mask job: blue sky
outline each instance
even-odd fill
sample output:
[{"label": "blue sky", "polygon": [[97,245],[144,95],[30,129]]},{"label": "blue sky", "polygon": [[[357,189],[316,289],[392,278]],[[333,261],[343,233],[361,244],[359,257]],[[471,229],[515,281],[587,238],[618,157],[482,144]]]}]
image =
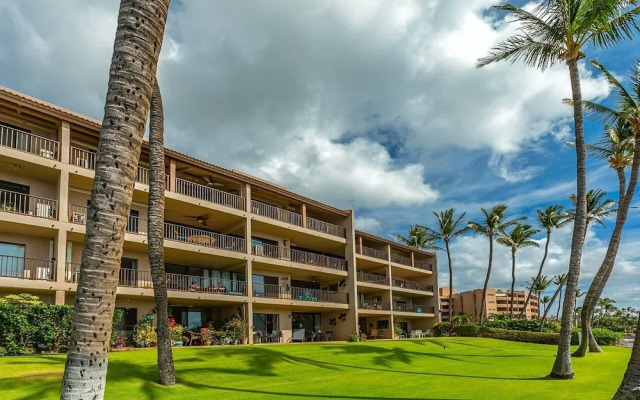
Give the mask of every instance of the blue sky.
[{"label": "blue sky", "polygon": [[[473,64],[497,42],[516,30],[489,8],[499,0],[415,0],[285,1],[273,2],[173,1],[158,73],[164,96],[168,146],[214,163],[254,174],[335,206],[356,209],[358,227],[386,237],[406,231],[410,223],[432,224],[432,212],[453,207],[475,219],[481,208],[505,202],[513,216],[535,216],[535,209],[558,203],[569,206],[568,196],[575,191],[575,151],[563,143],[572,138],[571,109],[560,101],[570,95],[567,66],[561,65],[543,73],[517,65],[501,64],[477,70]],[[118,6],[117,0],[94,2],[63,0],[55,2],[18,2],[0,0],[0,84],[97,118],[101,119]],[[640,307],[638,256],[640,237],[639,210],[632,210],[618,264],[605,294],[622,304]],[[467,236],[453,243],[455,288],[463,290],[481,286],[486,268],[487,246],[485,238]],[[628,41],[610,49],[587,52],[587,59],[595,58],[620,76],[625,76],[640,53],[638,41]],[[608,220],[606,228],[592,228],[587,239],[581,287],[585,289],[602,259],[613,222]],[[554,233],[547,274],[566,272],[571,228]],[[615,174],[600,161],[589,160],[589,187],[606,189],[612,198],[617,198]],[[603,101],[610,90],[589,63],[581,65],[584,98]],[[518,286],[535,273],[543,250],[526,249],[518,256]],[[507,287],[510,282],[508,249],[498,249],[491,286]],[[593,142],[601,128],[596,122],[586,122],[587,141]],[[444,258],[440,257],[441,282],[446,282]]]}]

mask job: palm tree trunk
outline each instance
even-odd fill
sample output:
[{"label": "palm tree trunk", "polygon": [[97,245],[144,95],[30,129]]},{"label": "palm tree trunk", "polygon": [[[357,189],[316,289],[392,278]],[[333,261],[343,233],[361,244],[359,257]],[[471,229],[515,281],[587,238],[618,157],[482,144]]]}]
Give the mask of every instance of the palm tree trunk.
[{"label": "palm tree trunk", "polygon": [[585,297],[581,314],[582,319],[581,326],[581,334],[582,340],[579,347],[572,355],[578,357],[584,357],[588,346],[589,352],[603,352],[595,339],[591,330],[592,319],[597,303],[600,298],[614,267],[617,254],[622,237],[623,229],[627,219],[631,202],[634,196],[638,181],[638,172],[640,168],[640,132],[635,134],[634,156],[628,188],[626,184],[626,177],[623,169],[617,169],[620,189],[620,196],[619,205],[616,216],[616,223],[611,235],[605,257],[589,288]]},{"label": "palm tree trunk", "polygon": [[[560,310],[562,299],[562,289],[559,294],[558,308],[557,311],[556,319],[560,320]],[[566,291],[565,292],[566,294]]]},{"label": "palm tree trunk", "polygon": [[142,0],[121,0],[112,60],[110,69],[104,116],[99,138],[94,181],[88,213],[85,241],[76,295],[72,330],[62,386],[61,399],[103,399],[106,382],[109,342],[125,232],[140,152],[150,105],[150,100],[168,12],[169,0],[151,2]]},{"label": "palm tree trunk", "polygon": [[640,320],[639,318],[637,325],[634,346],[633,345],[631,356],[625,374],[619,387],[612,400],[636,400],[640,399]]},{"label": "palm tree trunk", "polygon": [[493,245],[493,234],[489,238],[489,259],[487,273],[483,288],[481,306],[479,320],[479,324],[482,325],[484,320],[485,309],[486,301],[486,295],[492,267]]},{"label": "palm tree trunk", "polygon": [[511,294],[510,311],[509,318],[511,319],[513,318],[514,298],[515,298],[514,294],[515,282],[515,267],[516,265],[515,260],[515,256],[516,252],[515,249],[512,249],[512,273]]},{"label": "palm tree trunk", "polygon": [[540,332],[543,332],[543,330],[545,323],[546,318],[548,313],[551,309],[551,308],[562,289],[563,285],[561,283],[556,289],[556,290],[550,301],[545,305],[544,314],[543,314],[540,326]]},{"label": "palm tree trunk", "polygon": [[550,378],[565,379],[572,379],[574,374],[571,363],[571,333],[572,327],[571,312],[578,285],[581,265],[581,259],[586,229],[586,153],[584,135],[582,100],[579,73],[576,59],[568,59],[567,63],[569,68],[572,92],[575,133],[575,144],[577,165],[576,170],[577,193],[576,210],[566,288],[566,294],[563,305],[560,335],[556,358],[550,374]]},{"label": "palm tree trunk", "polygon": [[[536,278],[535,276],[534,284],[539,280],[542,275],[543,268],[548,254],[551,230],[547,230],[547,241],[546,241],[544,254]],[[531,289],[528,294],[526,298],[524,306],[522,310],[519,315],[519,318],[523,318],[527,307],[530,301],[533,290]],[[540,300],[539,295],[538,297],[538,303]]]},{"label": "palm tree trunk", "polygon": [[448,299],[449,303],[449,322],[451,322],[453,317],[453,304],[452,300],[453,282],[452,267],[452,263],[450,253],[449,242],[447,239],[445,242],[445,246],[448,260],[449,274],[449,294]]},{"label": "palm tree trunk", "polygon": [[164,138],[164,117],[162,99],[159,86],[156,79],[153,90],[151,102],[149,140],[149,155],[150,169],[149,176],[148,241],[150,266],[157,312],[157,328],[158,351],[157,355],[158,369],[160,382],[164,385],[175,385],[175,375],[168,320],[167,281],[164,262],[164,235],[165,183]]}]

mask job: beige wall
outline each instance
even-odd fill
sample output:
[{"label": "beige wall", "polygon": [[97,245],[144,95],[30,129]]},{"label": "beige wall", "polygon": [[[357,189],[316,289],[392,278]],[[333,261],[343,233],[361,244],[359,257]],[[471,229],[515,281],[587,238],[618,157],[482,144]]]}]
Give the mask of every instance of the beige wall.
[{"label": "beige wall", "polygon": [[9,233],[0,232],[0,242],[2,242],[25,245],[25,257],[28,258],[40,260],[50,260],[54,256],[52,252],[54,241],[50,239],[36,237]]},{"label": "beige wall", "polygon": [[57,199],[57,183],[38,179],[34,177],[28,176],[12,169],[0,168],[0,180],[8,181],[14,183],[25,185],[30,187],[30,195],[50,199]]}]

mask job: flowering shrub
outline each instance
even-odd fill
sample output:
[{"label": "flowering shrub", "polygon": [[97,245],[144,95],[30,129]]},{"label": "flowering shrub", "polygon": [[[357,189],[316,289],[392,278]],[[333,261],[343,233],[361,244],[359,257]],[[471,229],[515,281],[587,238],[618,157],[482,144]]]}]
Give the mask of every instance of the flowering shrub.
[{"label": "flowering shrub", "polygon": [[184,327],[180,324],[175,324],[174,322],[173,326],[170,326],[170,337],[173,342],[182,341],[183,334],[184,330]]}]

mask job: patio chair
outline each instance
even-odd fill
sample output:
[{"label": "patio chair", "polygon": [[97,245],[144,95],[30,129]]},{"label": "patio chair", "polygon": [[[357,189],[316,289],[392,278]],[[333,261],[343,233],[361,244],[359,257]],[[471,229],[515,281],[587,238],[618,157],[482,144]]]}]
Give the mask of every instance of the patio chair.
[{"label": "patio chair", "polygon": [[430,329],[426,329],[423,333],[423,337],[427,337],[431,336],[431,331]]},{"label": "patio chair", "polygon": [[292,338],[292,342],[304,342],[305,340],[305,329],[295,329],[293,332]]},{"label": "patio chair", "polygon": [[385,338],[386,330],[384,329],[379,329],[376,338],[379,339],[383,339]]},{"label": "patio chair", "polygon": [[273,330],[270,336],[270,341],[272,342],[276,341],[274,342],[280,343],[282,338],[282,332],[279,330]]},{"label": "patio chair", "polygon": [[334,331],[326,331],[324,334],[324,340],[327,341],[331,341],[333,340],[332,333]]}]

